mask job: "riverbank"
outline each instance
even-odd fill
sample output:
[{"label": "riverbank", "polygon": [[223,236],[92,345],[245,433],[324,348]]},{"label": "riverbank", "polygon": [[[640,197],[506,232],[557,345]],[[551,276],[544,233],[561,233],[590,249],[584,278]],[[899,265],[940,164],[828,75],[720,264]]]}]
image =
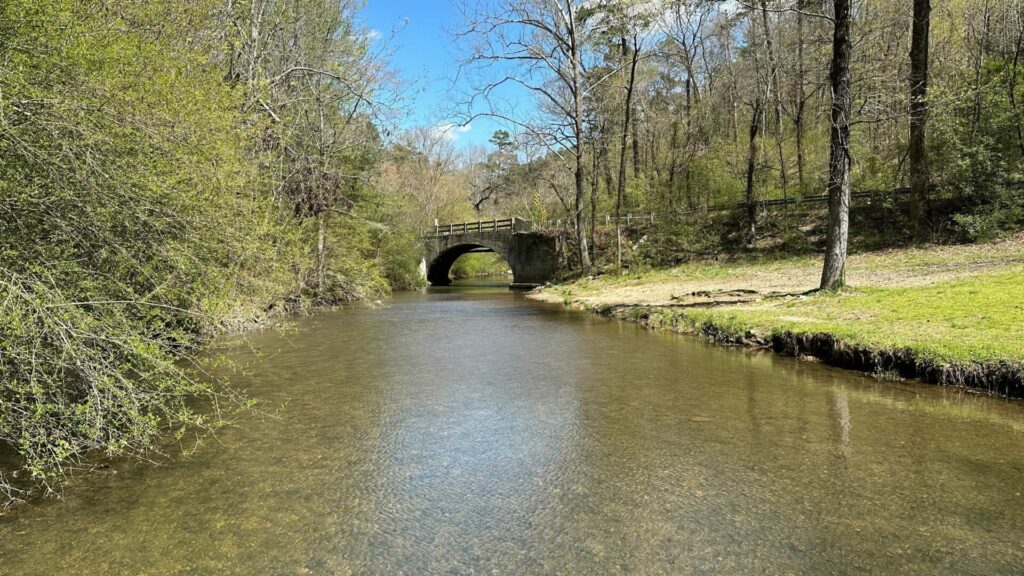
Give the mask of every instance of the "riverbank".
[{"label": "riverbank", "polygon": [[1024,238],[1024,234],[992,244],[898,249],[851,255],[846,276],[850,287],[838,294],[813,294],[821,268],[818,257],[800,257],[770,260],[754,258],[688,264],[669,269],[587,279],[534,291],[528,297],[635,321],[647,327],[697,335],[719,342],[771,349],[779,353],[813,358],[835,365],[873,373],[882,378],[916,378],[937,384],[966,387],[1019,398],[1024,396]]}]

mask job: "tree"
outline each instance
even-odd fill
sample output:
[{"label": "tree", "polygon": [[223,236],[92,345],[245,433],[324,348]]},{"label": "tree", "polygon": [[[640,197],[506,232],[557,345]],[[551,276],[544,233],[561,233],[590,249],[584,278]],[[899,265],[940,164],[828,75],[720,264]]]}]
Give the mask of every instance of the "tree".
[{"label": "tree", "polygon": [[483,161],[472,164],[469,169],[477,176],[471,184],[471,199],[474,209],[478,214],[483,212],[484,204],[489,202],[497,206],[509,185],[513,172],[518,165],[518,159],[517,146],[509,132],[505,130],[496,130],[488,142],[495,147],[494,151],[486,154]]},{"label": "tree", "polygon": [[784,102],[783,102],[778,60],[776,54],[773,38],[773,31],[769,23],[769,10],[767,0],[759,0],[765,57],[768,69],[765,74],[768,98],[772,100],[774,106],[773,125],[775,130],[776,144],[779,166],[780,182],[785,198],[788,191],[788,180],[785,155],[783,147],[783,130],[782,119]]},{"label": "tree", "polygon": [[618,71],[625,77],[621,87],[624,93],[620,139],[619,159],[615,206],[616,236],[616,267],[622,269],[622,207],[626,184],[626,161],[630,132],[632,128],[634,176],[640,176],[639,140],[636,122],[634,97],[637,77],[637,68],[641,59],[647,29],[651,26],[648,15],[630,3],[611,1],[600,5],[600,16],[606,20],[605,34],[613,38],[619,49]]},{"label": "tree", "polygon": [[850,69],[852,48],[851,31],[851,0],[834,0],[833,37],[833,46],[830,70],[832,97],[830,128],[829,178],[828,184],[829,210],[825,258],[820,286],[821,290],[837,290],[845,284],[845,267],[848,249],[851,159],[850,150],[852,99]]},{"label": "tree", "polygon": [[226,61],[228,82],[243,86],[246,102],[243,111],[257,128],[255,147],[276,201],[297,220],[314,222],[312,233],[313,266],[299,275],[300,291],[313,290],[317,299],[331,300],[337,296],[329,279],[332,248],[330,229],[332,218],[353,219],[356,203],[367,193],[366,176],[373,168],[373,151],[381,145],[374,122],[393,96],[385,93],[388,82],[384,60],[370,49],[366,36],[353,24],[359,4],[356,0],[255,0],[227,4],[225,17],[234,36]]},{"label": "tree", "polygon": [[388,193],[395,196],[404,195],[411,197],[416,207],[415,222],[421,228],[430,225],[436,220],[444,221],[458,218],[459,204],[465,200],[464,191],[457,181],[459,158],[445,127],[418,126],[401,133],[388,154],[385,169]]},{"label": "tree", "polygon": [[928,115],[928,104],[927,99],[929,54],[930,0],[914,0],[913,11],[912,38],[910,52],[910,116],[909,161],[911,195],[910,206],[911,218],[916,236],[920,239],[926,237],[929,227],[929,173],[926,134]]},{"label": "tree", "polygon": [[[756,37],[755,10],[751,7],[748,11],[749,23],[747,28],[751,49],[754,80],[751,108],[751,116],[748,133],[748,142],[746,162],[745,200],[747,222],[747,241],[750,246],[755,242],[757,225],[756,182],[758,159],[760,152],[759,138],[763,129],[766,103],[771,97],[772,75],[770,70],[765,70],[758,52],[758,43],[754,41]],[[766,48],[771,44],[764,39],[761,44]],[[763,19],[765,23],[762,35],[767,29],[767,20]]]},{"label": "tree", "polygon": [[[331,0],[164,0],[158,1],[11,0],[0,3],[0,303],[0,452],[18,452],[17,486],[9,486],[6,467],[0,473],[0,509],[22,489],[56,490],[70,472],[89,461],[92,453],[153,458],[175,435],[217,428],[227,408],[240,406],[241,396],[201,369],[203,347],[216,332],[318,299],[300,288],[328,275],[344,285],[332,294],[381,296],[386,290],[377,256],[364,251],[366,230],[317,222],[310,213],[352,209],[366,189],[360,177],[371,170],[380,143],[361,97],[379,86],[376,67],[348,5]],[[352,257],[328,262],[322,257],[331,238]]]},{"label": "tree", "polygon": [[633,110],[633,98],[635,85],[637,64],[640,57],[641,45],[638,32],[633,30],[627,36],[622,37],[621,42],[623,59],[628,61],[628,67],[629,73],[625,88],[626,93],[625,100],[620,149],[619,168],[616,197],[616,263],[617,267],[621,269],[622,265],[622,228],[621,223],[622,201],[625,190],[626,170],[626,155],[627,141]]},{"label": "tree", "polygon": [[[466,122],[476,116],[485,115],[501,119],[518,127],[524,137],[545,148],[572,174],[574,186],[572,209],[578,256],[584,273],[589,272],[591,263],[587,242],[585,209],[585,101],[597,83],[587,82],[590,55],[588,40],[591,30],[589,2],[582,0],[499,0],[492,4],[472,9],[464,5],[462,9],[468,23],[458,37],[470,43],[470,56],[461,62],[461,68],[468,74],[476,73],[473,93],[466,104]],[[539,116],[525,120],[504,107],[499,93],[510,85],[525,89],[538,100]],[[482,100],[486,112],[474,112],[474,108]]]}]

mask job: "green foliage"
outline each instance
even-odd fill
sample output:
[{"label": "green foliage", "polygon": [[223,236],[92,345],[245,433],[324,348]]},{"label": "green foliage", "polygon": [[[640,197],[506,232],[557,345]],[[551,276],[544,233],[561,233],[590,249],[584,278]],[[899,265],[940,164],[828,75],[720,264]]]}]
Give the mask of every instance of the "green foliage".
[{"label": "green foliage", "polygon": [[475,253],[461,256],[451,267],[451,277],[456,278],[474,278],[494,276],[502,276],[508,274],[509,265],[501,256],[495,253]]},{"label": "green foliage", "polygon": [[[1007,96],[1010,80],[1007,61],[989,58],[982,67],[975,99],[960,99],[948,109],[936,115],[932,123],[932,149],[935,179],[941,182],[945,193],[956,198],[955,207],[949,212],[943,227],[948,230],[953,240],[963,242],[981,242],[995,239],[1024,225],[1024,210],[1019,191],[1008,185],[1019,177],[1020,147],[1017,124],[1020,120],[1013,111]],[[1018,86],[1018,98],[1024,97]]]},{"label": "green foliage", "polygon": [[997,239],[1024,227],[1024,205],[1017,190],[1010,190],[1000,187],[991,201],[974,207],[966,211],[953,214],[950,218],[950,225],[952,236],[955,240],[962,242],[985,242]]},{"label": "green foliage", "polygon": [[[263,80],[246,87],[231,80],[232,62],[223,62],[223,3],[211,0],[79,2],[72,0],[11,0],[0,3],[0,443],[15,448],[21,460],[19,470],[0,470],[0,488],[15,498],[15,489],[57,489],[64,478],[93,454],[141,456],[156,451],[167,433],[210,430],[222,424],[225,410],[245,403],[199,367],[196,360],[209,336],[221,330],[242,326],[299,303],[376,298],[389,292],[388,280],[408,284],[411,234],[390,236],[357,214],[372,192],[364,183],[376,168],[379,143],[368,120],[356,115],[362,146],[346,146],[343,153],[317,159],[322,172],[297,169],[284,179],[268,166],[281,164],[282,147],[263,148],[272,123],[251,113],[252,90],[263,94]],[[352,23],[336,9],[325,9],[321,24],[344,38]],[[292,150],[315,147],[316,138],[299,123],[286,134]],[[361,57],[359,46],[349,47],[356,63]],[[290,166],[311,167],[308,156]],[[308,218],[310,205],[321,218]]]},{"label": "green foliage", "polygon": [[409,289],[423,286],[425,282],[419,267],[422,256],[423,247],[412,229],[401,230],[393,229],[375,233],[375,242],[376,250],[375,261],[388,285],[394,289]]},{"label": "green foliage", "polygon": [[722,238],[722,230],[709,220],[694,221],[687,219],[674,219],[653,229],[639,251],[638,257],[649,265],[658,266],[671,266],[719,251]]}]

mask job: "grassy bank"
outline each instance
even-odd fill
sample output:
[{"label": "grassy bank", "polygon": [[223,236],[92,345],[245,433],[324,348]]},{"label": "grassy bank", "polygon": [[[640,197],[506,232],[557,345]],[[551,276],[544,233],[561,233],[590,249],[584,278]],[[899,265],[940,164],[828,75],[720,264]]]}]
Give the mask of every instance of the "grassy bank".
[{"label": "grassy bank", "polygon": [[848,273],[849,289],[837,294],[808,294],[815,287],[820,264],[816,258],[805,257],[766,261],[751,259],[694,264],[621,276],[607,276],[544,289],[530,296],[640,321],[649,327],[703,335],[718,341],[771,348],[781,353],[814,356],[833,364],[873,372],[889,377],[915,377],[942,384],[966,386],[1019,397],[1024,394],[1024,235],[992,244],[892,250],[851,256]]}]

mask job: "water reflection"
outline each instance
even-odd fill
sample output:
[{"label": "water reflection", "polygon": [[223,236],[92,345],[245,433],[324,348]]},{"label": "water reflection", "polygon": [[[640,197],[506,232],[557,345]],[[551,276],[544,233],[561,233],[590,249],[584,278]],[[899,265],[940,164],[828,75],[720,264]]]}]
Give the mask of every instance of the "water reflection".
[{"label": "water reflection", "polygon": [[[66,501],[44,503],[0,519],[0,573],[20,574],[236,574],[619,573],[1019,573],[1024,564],[1024,500],[1020,495],[1024,466],[1022,406],[928,387],[885,384],[828,368],[750,351],[732,350],[526,302],[503,287],[476,286],[400,295],[385,309],[353,309],[314,317],[288,338],[265,332],[250,340],[267,354],[239,384],[280,410],[280,419],[252,420],[226,432],[192,458],[167,467],[125,466],[84,480]],[[238,358],[253,361],[241,348]]]}]

